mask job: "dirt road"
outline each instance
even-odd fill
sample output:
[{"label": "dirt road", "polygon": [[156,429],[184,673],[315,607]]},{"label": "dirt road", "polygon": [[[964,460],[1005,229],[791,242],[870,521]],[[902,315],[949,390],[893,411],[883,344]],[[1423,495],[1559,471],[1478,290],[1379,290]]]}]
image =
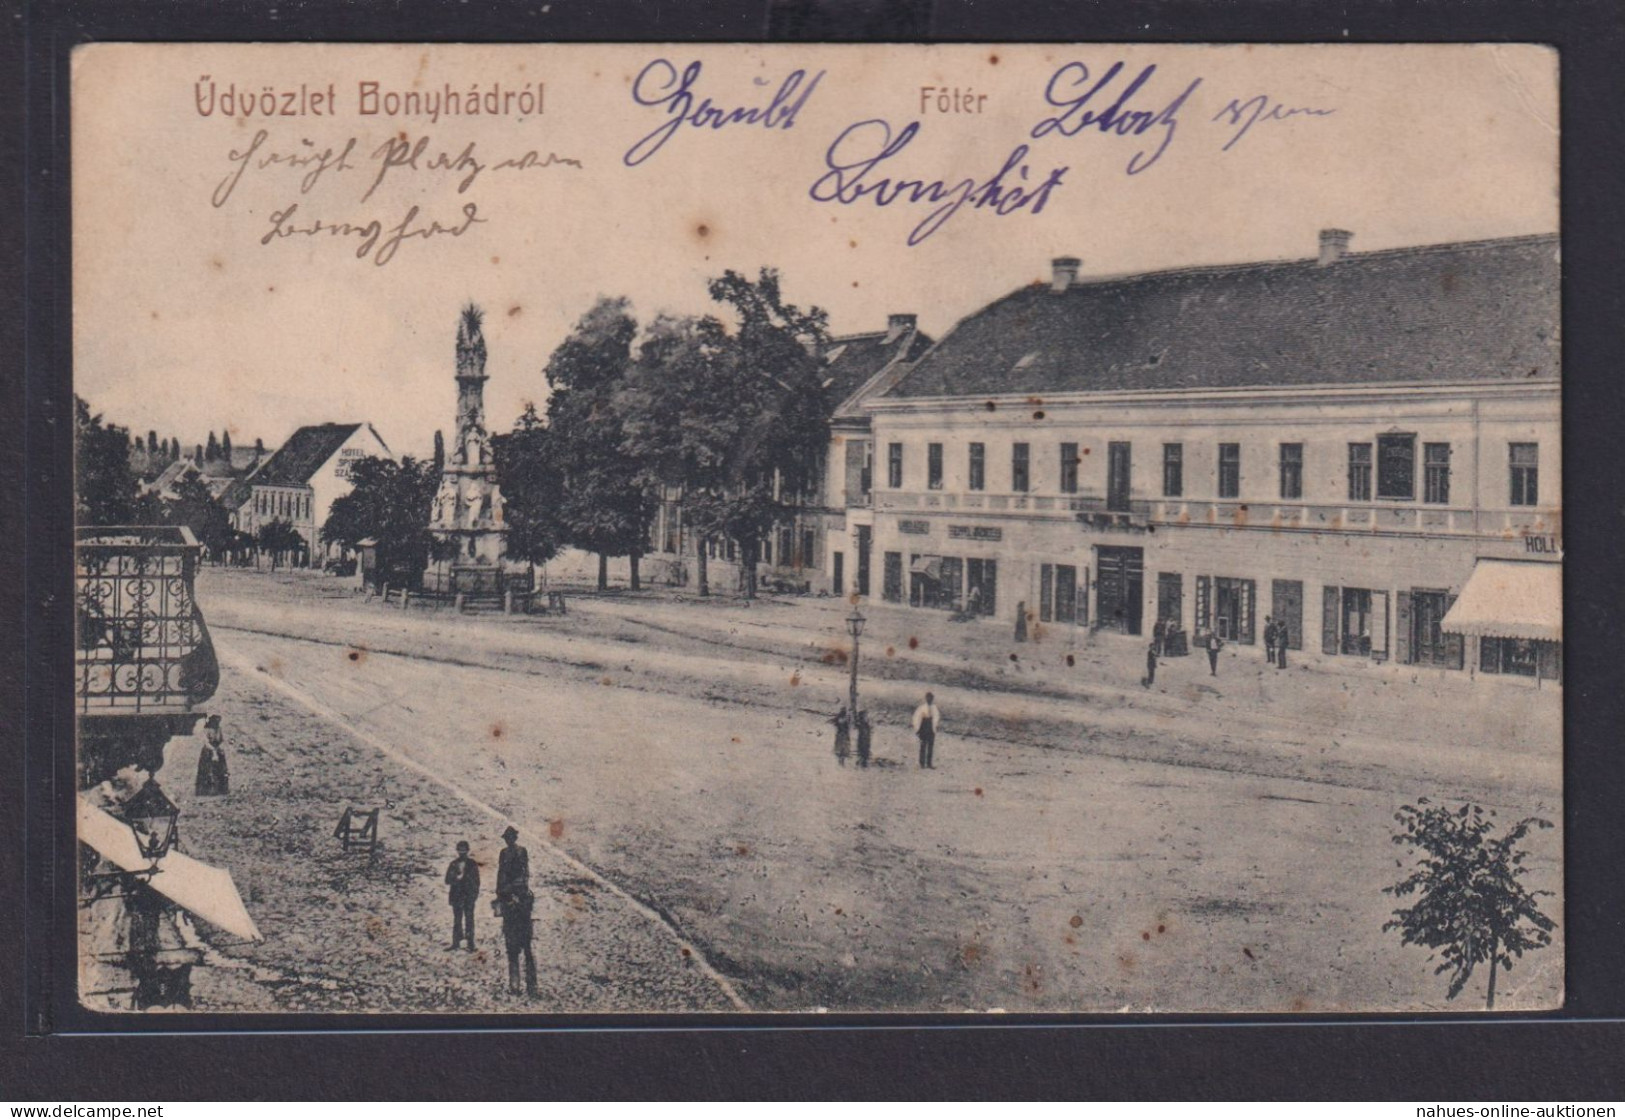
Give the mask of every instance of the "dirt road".
[{"label": "dirt road", "polygon": [[[683,964],[675,975],[702,979],[708,961],[750,1007],[765,1010],[1365,1010],[1448,1007],[1424,956],[1379,929],[1395,903],[1381,889],[1401,876],[1389,835],[1393,810],[1418,796],[1481,798],[1505,816],[1535,813],[1559,820],[1560,756],[1473,737],[1471,718],[1420,743],[1361,733],[1316,734],[1310,703],[1289,715],[1260,695],[1281,683],[1237,674],[1225,692],[1182,677],[1140,701],[1103,671],[1072,691],[1035,670],[1004,692],[939,684],[952,665],[896,657],[907,635],[876,634],[878,677],[864,679],[865,699],[883,718],[876,747],[886,765],[865,771],[835,766],[824,717],[844,693],[845,671],[792,617],[679,605],[622,615],[620,605],[579,609],[566,621],[483,619],[386,610],[310,580],[275,584],[233,572],[200,586],[237,703],[292,710],[348,744],[323,774],[330,787],[410,781],[484,819],[508,818],[601,877],[606,908],[634,912],[617,888],[662,920],[640,919],[650,943],[599,946],[568,935],[569,905],[555,906],[543,921],[553,944]],[[726,988],[715,981],[661,994],[562,982],[558,1010],[727,1005]],[[936,681],[947,724],[936,772],[906,766],[912,745],[900,723],[919,691]],[[1561,995],[1561,942],[1502,978],[1498,1007],[1551,1006]],[[433,864],[403,877],[396,892],[439,922],[444,905]],[[1532,884],[1560,892],[1558,829],[1537,837]],[[1301,686],[1312,697],[1340,689],[1323,681]]]}]

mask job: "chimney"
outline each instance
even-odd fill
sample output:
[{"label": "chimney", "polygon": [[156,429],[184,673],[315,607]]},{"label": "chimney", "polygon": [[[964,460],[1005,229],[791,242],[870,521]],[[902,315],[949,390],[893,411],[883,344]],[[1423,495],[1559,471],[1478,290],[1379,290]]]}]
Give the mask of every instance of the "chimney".
[{"label": "chimney", "polygon": [[1334,263],[1347,255],[1353,234],[1349,231],[1338,229],[1322,229],[1319,234],[1319,265],[1323,267]]},{"label": "chimney", "polygon": [[1080,259],[1075,257],[1057,257],[1052,260],[1052,291],[1057,292],[1065,292],[1076,280],[1082,263]]},{"label": "chimney", "polygon": [[917,316],[912,313],[893,313],[888,316],[888,330],[884,340],[885,344],[890,344],[898,340],[901,336],[914,330],[917,322]]}]

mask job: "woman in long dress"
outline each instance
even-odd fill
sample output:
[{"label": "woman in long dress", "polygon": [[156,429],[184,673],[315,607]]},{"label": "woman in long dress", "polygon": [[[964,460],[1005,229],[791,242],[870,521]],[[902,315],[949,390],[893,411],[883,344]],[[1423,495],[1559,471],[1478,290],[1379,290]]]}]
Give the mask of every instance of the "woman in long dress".
[{"label": "woman in long dress", "polygon": [[229,770],[223,746],[223,736],[219,715],[210,715],[205,724],[205,744],[200,752],[197,769],[195,792],[197,796],[226,796],[229,792]]}]

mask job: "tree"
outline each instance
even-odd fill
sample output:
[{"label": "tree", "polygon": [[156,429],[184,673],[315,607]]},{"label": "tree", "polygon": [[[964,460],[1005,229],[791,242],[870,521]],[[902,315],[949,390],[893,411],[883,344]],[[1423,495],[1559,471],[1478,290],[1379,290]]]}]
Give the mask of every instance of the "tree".
[{"label": "tree", "polygon": [[440,479],[430,464],[407,457],[398,463],[386,458],[369,457],[356,461],[352,469],[352,490],[334,501],[320,533],[323,543],[336,543],[353,551],[363,539],[376,541],[379,570],[390,578],[418,586],[435,546],[429,527],[433,500]]},{"label": "tree", "polygon": [[86,401],[74,395],[75,446],[76,521],[84,525],[120,525],[139,524],[153,520],[155,510],[139,493],[139,481],[130,461],[131,444],[128,429],[105,422],[101,414],[92,414]]},{"label": "tree", "polygon": [[265,450],[262,438],[257,437],[255,441],[255,459],[256,463],[263,459]]},{"label": "tree", "polygon": [[283,559],[292,564],[295,558],[306,552],[307,546],[304,539],[287,520],[277,519],[260,526],[255,539],[259,551],[271,557],[273,572]]},{"label": "tree", "polygon": [[437,429],[434,434],[432,466],[437,475],[442,473],[445,465],[445,453],[444,440],[442,431]]},{"label": "tree", "polygon": [[754,282],[731,270],[709,283],[711,297],[731,311],[732,329],[717,318],[659,320],[647,335],[623,402],[629,450],[669,483],[682,486],[685,518],[699,537],[700,593],[709,594],[705,542],[720,535],[739,542],[746,597],[754,597],[761,545],[775,524],[794,511],[815,480],[828,438],[829,405],[822,383],[821,355],[827,343],[827,314],[816,308],[804,310],[784,301],[778,272],[763,268]]},{"label": "tree", "polygon": [[570,335],[553,352],[544,371],[551,389],[547,413],[551,459],[563,479],[564,490],[558,512],[568,543],[599,555],[598,589],[607,589],[607,561],[610,556],[629,555],[633,590],[639,587],[638,561],[645,548],[656,506],[644,484],[639,462],[629,451],[616,398],[624,391],[637,325],[626,300],[602,298],[577,322]]},{"label": "tree", "polygon": [[505,499],[504,516],[507,529],[506,550],[510,557],[522,558],[533,565],[544,564],[555,556],[568,537],[561,513],[564,502],[564,478],[555,456],[556,448],[550,432],[532,403],[528,404],[511,432],[492,439],[499,486]]},{"label": "tree", "polygon": [[232,532],[228,513],[215,499],[202,479],[195,475],[187,475],[176,487],[176,498],[165,503],[162,511],[163,521],[168,525],[186,526],[215,559],[220,558],[229,546]]},{"label": "tree", "polygon": [[231,463],[233,450],[232,442],[229,430],[223,429],[221,434],[220,447],[221,457],[225,459],[228,465]]},{"label": "tree", "polygon": [[204,447],[201,443],[195,446],[193,458],[194,464],[201,468],[204,464],[205,460],[204,453]]},{"label": "tree", "polygon": [[1514,957],[1549,945],[1556,923],[1540,912],[1537,899],[1550,891],[1529,891],[1521,881],[1527,871],[1522,843],[1533,828],[1550,829],[1552,822],[1532,817],[1521,819],[1499,837],[1491,835],[1493,812],[1486,814],[1478,805],[1467,803],[1457,809],[1432,805],[1423,797],[1416,806],[1406,805],[1394,816],[1401,828],[1392,836],[1393,842],[1424,853],[1415,872],[1384,891],[1397,897],[1419,896],[1414,906],[1395,910],[1383,931],[1399,930],[1403,944],[1422,945],[1443,957],[1434,974],[1452,973],[1446,997],[1453,1000],[1463,989],[1479,964],[1490,964],[1486,1009],[1494,1009],[1497,970],[1511,970]]},{"label": "tree", "polygon": [[220,445],[214,433],[211,429],[208,434],[207,443],[204,454],[206,459],[210,461],[218,460],[220,456]]}]

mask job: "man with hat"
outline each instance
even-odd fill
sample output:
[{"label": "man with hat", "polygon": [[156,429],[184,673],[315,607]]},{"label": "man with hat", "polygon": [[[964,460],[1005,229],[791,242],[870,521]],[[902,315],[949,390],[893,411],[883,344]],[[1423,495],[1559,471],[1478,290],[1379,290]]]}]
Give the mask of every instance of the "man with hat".
[{"label": "man with hat", "polygon": [[533,929],[532,914],[534,898],[529,885],[528,851],[517,844],[518,830],[510,824],[502,834],[506,845],[499,855],[496,906],[501,917],[509,970],[509,991],[519,993],[520,959],[523,956],[526,994],[537,995],[537,978],[532,946]]},{"label": "man with hat", "polygon": [[466,951],[473,952],[475,948],[475,905],[480,887],[479,864],[469,856],[470,846],[467,841],[459,841],[456,846],[457,856],[448,866],[445,876],[450,904],[454,912],[453,939],[447,950],[456,950],[466,937]]}]

